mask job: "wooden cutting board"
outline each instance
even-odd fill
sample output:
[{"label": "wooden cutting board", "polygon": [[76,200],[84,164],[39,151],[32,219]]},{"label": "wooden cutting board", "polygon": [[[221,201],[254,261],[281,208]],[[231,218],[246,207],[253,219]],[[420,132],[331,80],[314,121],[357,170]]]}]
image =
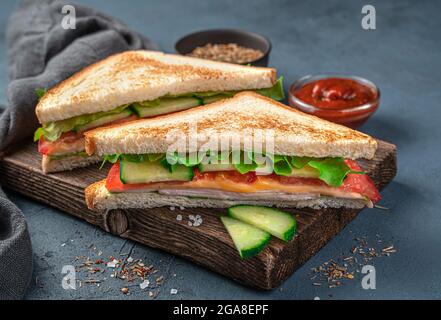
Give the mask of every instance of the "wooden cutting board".
[{"label": "wooden cutting board", "polygon": [[[334,236],[339,232],[358,214],[360,210],[337,209],[307,210],[288,209],[297,217],[298,231],[296,235],[288,244],[273,237],[269,244],[258,256],[245,260],[240,258],[229,236],[220,221],[219,215],[227,213],[222,209],[186,209],[182,211],[178,208],[173,209],[166,207],[147,210],[114,210],[107,212],[95,212],[88,209],[85,204],[83,191],[86,186],[105,177],[109,168],[98,170],[98,165],[69,172],[45,175],[41,170],[41,158],[36,149],[36,145],[30,144],[4,157],[0,164],[1,183],[10,189],[87,221],[113,234],[126,238],[178,255],[248,286],[264,289],[271,289],[277,287],[298,268],[316,253]],[[359,161],[360,165],[371,177],[378,188],[383,189],[393,178],[397,172],[396,146],[382,141],[378,141],[379,146],[374,159],[369,161]],[[203,218],[203,224],[197,227],[188,225],[188,219],[184,219],[190,214],[199,215]],[[185,217],[181,222],[176,219],[178,213]]]}]

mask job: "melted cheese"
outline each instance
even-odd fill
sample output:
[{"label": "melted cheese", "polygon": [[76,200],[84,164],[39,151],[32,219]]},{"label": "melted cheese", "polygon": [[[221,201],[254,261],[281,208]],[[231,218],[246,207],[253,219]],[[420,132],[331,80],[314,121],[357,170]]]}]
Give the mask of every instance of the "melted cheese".
[{"label": "melted cheese", "polygon": [[222,176],[218,176],[212,180],[207,179],[203,180],[203,179],[193,181],[176,183],[171,182],[163,183],[152,183],[145,186],[149,189],[186,189],[190,188],[197,189],[213,189],[241,193],[252,193],[262,191],[270,191],[286,193],[295,193],[306,194],[310,193],[341,198],[360,199],[364,199],[363,195],[356,193],[343,191],[339,189],[325,186],[309,185],[295,185],[283,184],[277,181],[264,176],[258,177],[256,181],[250,184],[231,181],[221,177]]}]

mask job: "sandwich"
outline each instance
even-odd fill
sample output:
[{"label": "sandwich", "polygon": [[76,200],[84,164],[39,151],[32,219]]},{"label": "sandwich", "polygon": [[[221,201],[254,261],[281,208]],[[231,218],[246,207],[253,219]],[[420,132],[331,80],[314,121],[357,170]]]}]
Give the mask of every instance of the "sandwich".
[{"label": "sandwich", "polygon": [[281,79],[277,80],[275,69],[243,66],[151,51],[128,51],[109,57],[86,68],[60,83],[43,94],[36,108],[36,114],[41,126],[35,133],[34,139],[39,145],[38,150],[43,155],[42,168],[44,172],[51,172],[67,170],[88,165],[100,160],[99,155],[87,156],[84,147],[84,132],[96,128],[179,111],[210,103],[233,95],[240,91],[251,90],[274,99],[283,99],[283,90]]},{"label": "sandwich", "polygon": [[354,208],[371,207],[382,198],[373,182],[357,163],[356,158],[374,158],[377,146],[376,140],[365,134],[300,112],[268,98],[252,92],[244,92],[218,102],[177,113],[89,131],[85,135],[86,152],[90,155],[98,155],[113,164],[106,178],[87,187],[84,193],[89,209],[102,210],[135,208],[142,209],[170,206],[224,208],[239,204],[285,207],[337,208],[341,207]]}]

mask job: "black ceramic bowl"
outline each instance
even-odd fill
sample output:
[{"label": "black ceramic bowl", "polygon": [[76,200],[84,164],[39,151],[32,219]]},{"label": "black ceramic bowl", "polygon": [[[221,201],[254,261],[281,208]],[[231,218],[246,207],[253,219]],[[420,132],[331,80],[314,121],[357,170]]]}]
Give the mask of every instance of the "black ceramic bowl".
[{"label": "black ceramic bowl", "polygon": [[203,46],[209,43],[216,44],[222,44],[235,43],[241,46],[262,51],[264,55],[259,59],[245,63],[244,64],[249,64],[256,66],[266,67],[268,64],[269,56],[271,49],[271,42],[264,36],[254,33],[236,29],[213,29],[211,30],[201,31],[190,34],[177,41],[175,45],[176,52],[182,55],[188,54],[194,50],[197,47]]}]

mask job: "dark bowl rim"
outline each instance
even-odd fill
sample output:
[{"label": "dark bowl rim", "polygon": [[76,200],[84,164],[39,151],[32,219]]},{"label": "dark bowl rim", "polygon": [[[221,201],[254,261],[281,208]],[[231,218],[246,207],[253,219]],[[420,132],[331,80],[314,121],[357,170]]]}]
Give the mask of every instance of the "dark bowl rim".
[{"label": "dark bowl rim", "polygon": [[249,31],[243,29],[235,28],[215,28],[211,29],[206,29],[192,32],[188,34],[183,36],[176,41],[174,46],[175,52],[181,55],[185,55],[178,50],[178,44],[185,39],[194,36],[198,34],[205,33],[217,32],[221,33],[222,32],[239,33],[247,35],[251,35],[262,39],[268,46],[268,47],[260,58],[247,62],[248,63],[254,63],[264,59],[269,55],[272,49],[272,44],[268,37],[258,33]]}]

